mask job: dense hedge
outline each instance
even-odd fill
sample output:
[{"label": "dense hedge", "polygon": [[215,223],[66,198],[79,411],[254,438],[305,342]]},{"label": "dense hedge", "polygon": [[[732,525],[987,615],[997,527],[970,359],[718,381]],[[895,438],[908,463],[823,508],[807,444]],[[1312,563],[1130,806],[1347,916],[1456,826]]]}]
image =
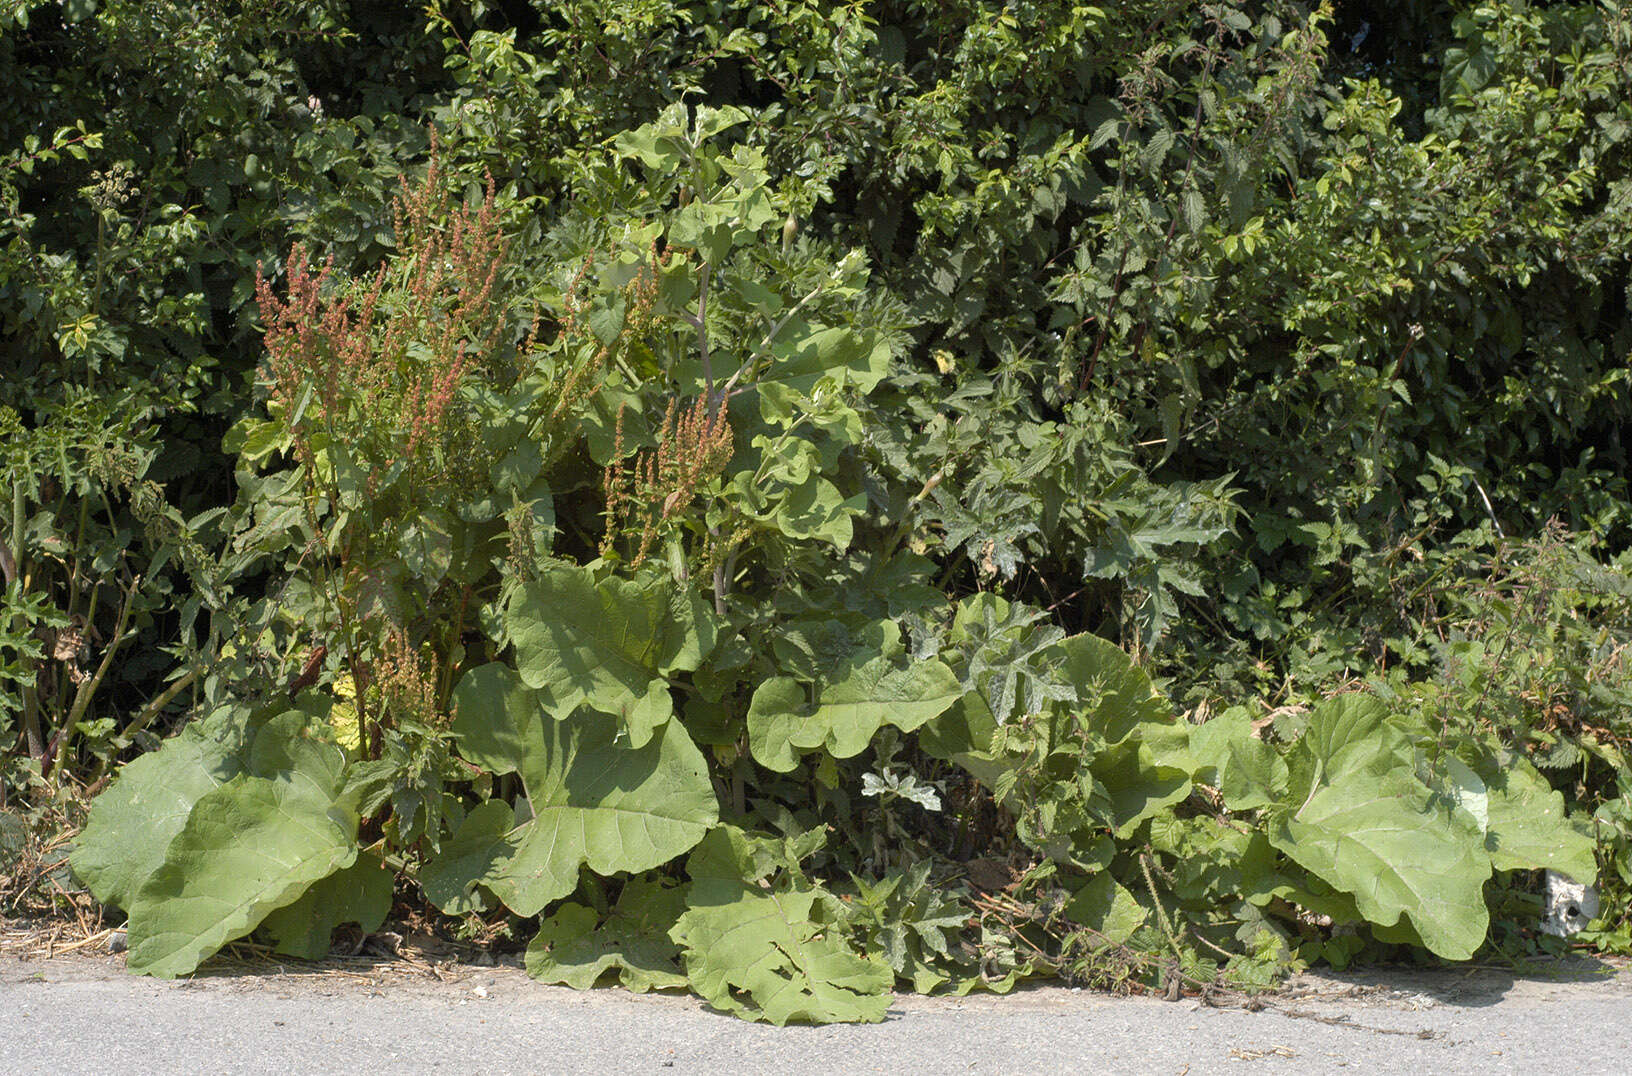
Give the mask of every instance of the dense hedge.
[{"label": "dense hedge", "polygon": [[[1076,900],[1143,903],[1177,952],[1157,884],[1218,937],[1277,914],[1319,955],[1346,960],[1345,917],[1377,926],[1373,940],[1466,950],[1352,903],[1268,806],[1229,784],[1201,748],[1130,763],[1110,736],[1071,762],[1004,730],[1091,711],[1086,639],[1115,642],[1197,726],[1248,720],[1250,743],[1308,752],[1309,706],[1361,687],[1393,715],[1378,741],[1415,757],[1426,788],[1539,764],[1582,820],[1597,810],[1599,855],[1614,872],[1599,941],[1626,946],[1631,512],[1624,430],[1632,410],[1632,15],[1619,3],[1253,4],[666,0],[302,4],[83,0],[0,11],[0,321],[0,455],[9,494],[0,505],[0,809],[41,811],[196,718],[247,753],[273,704],[311,688],[307,715],[351,755],[350,810],[445,910],[538,912],[548,899],[451,883],[436,852],[541,776],[466,726],[517,675],[565,720],[582,707],[620,715],[637,749],[675,717],[704,748],[722,813],[700,870],[753,860],[752,832],[842,831],[811,873],[879,875],[992,849],[1079,878],[1105,867],[1130,885]],[[1179,883],[1160,870],[1189,840],[1150,825],[1243,811],[1319,884]],[[527,609],[556,600],[599,602],[614,620],[677,601],[697,634],[650,645],[615,686],[559,655],[613,646],[550,636]],[[773,715],[822,708],[849,653],[891,715],[823,735]],[[1155,807],[1100,816],[1089,786],[1131,771]],[[1080,813],[1043,776],[1081,765]]]}]

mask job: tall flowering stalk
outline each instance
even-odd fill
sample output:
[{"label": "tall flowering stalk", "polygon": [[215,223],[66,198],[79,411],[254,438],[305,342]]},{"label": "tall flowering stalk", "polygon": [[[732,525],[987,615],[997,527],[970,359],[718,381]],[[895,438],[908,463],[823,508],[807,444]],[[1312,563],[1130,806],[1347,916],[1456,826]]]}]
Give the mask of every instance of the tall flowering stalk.
[{"label": "tall flowering stalk", "polygon": [[[400,571],[405,543],[420,542],[423,562],[446,535],[428,536],[463,498],[489,463],[479,454],[479,421],[463,390],[473,376],[504,388],[519,372],[502,339],[511,313],[500,297],[509,243],[502,230],[491,175],[478,206],[456,205],[433,143],[432,162],[422,181],[411,187],[405,179],[392,209],[399,253],[362,281],[348,280],[328,260],[315,266],[304,246],[291,249],[282,296],[258,270],[255,294],[265,328],[267,408],[281,424],[301,472],[313,570],[338,621],[340,648],[331,636],[318,640],[340,654],[358,700],[380,698],[366,689],[385,671],[399,676],[410,632],[441,633],[444,653],[456,645],[463,623],[442,623],[442,612],[462,622],[470,595],[433,571],[420,580],[415,600],[403,603]],[[420,699],[415,708],[430,712],[446,700]],[[380,728],[371,729],[371,748],[378,751]],[[428,675],[424,682],[445,684],[450,677]]]},{"label": "tall flowering stalk", "polygon": [[627,465],[623,457],[623,411],[619,412],[613,457],[604,474],[607,524],[600,553],[608,555],[621,537],[633,541],[630,567],[637,568],[646,561],[660,530],[685,518],[703,486],[724,472],[732,457],[734,445],[725,405],[711,410],[707,399],[701,395],[683,410],[671,399],[662,422],[656,447],[636,454]]}]

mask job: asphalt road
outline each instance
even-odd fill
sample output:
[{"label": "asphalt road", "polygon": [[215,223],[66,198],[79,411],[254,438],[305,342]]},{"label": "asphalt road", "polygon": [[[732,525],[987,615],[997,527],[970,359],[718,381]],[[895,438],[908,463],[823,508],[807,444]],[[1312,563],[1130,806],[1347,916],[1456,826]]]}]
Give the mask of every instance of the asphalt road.
[{"label": "asphalt road", "polygon": [[901,997],[882,1025],[773,1028],[715,1014],[690,997],[632,995],[612,989],[583,993],[533,983],[518,968],[354,963],[318,971],[296,965],[202,974],[188,981],[163,982],[126,975],[118,957],[77,955],[44,960],[0,953],[0,1073],[597,1073],[998,1073],[1087,1072],[1172,1074],[1373,1072],[1446,1073],[1617,1073],[1632,1070],[1632,972],[1592,964],[1519,975],[1496,969],[1396,970],[1303,980],[1264,1011],[1210,1008],[1191,1000],[1122,999],[1056,988],[962,999]]}]

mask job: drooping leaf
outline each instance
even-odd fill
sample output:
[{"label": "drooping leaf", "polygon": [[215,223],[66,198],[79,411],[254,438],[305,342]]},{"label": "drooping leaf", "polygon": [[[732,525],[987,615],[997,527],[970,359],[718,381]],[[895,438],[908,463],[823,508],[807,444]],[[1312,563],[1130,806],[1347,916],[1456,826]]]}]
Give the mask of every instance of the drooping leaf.
[{"label": "drooping leaf", "polygon": [[1096,755],[1088,769],[1095,781],[1095,794],[1090,803],[1120,838],[1127,838],[1143,822],[1189,797],[1192,786],[1185,769],[1159,763],[1150,748],[1130,738]]},{"label": "drooping leaf", "polygon": [[355,923],[366,935],[380,928],[391,908],[394,876],[377,856],[363,854],[350,866],[330,874],[313,885],[296,901],[270,912],[261,922],[259,930],[271,938],[277,953],[314,960],[327,956],[331,949],[333,931],[345,923]]},{"label": "drooping leaf", "polygon": [[1127,941],[1145,923],[1147,912],[1134,897],[1107,872],[1098,873],[1074,895],[1063,910],[1066,916],[1097,934],[1106,944],[1120,944]]},{"label": "drooping leaf", "polygon": [[563,984],[578,989],[589,989],[611,969],[617,969],[622,987],[635,992],[686,987],[688,980],[679,968],[680,949],[669,934],[686,906],[681,888],[642,876],[630,879],[604,923],[592,909],[573,903],[564,903],[545,919],[526,949],[525,964],[529,975],[543,982]]},{"label": "drooping leaf", "polygon": [[1594,839],[1566,819],[1564,799],[1525,758],[1507,751],[1492,756],[1487,765],[1476,767],[1486,786],[1488,817],[1485,844],[1495,870],[1550,869],[1586,884],[1594,884],[1597,873]]},{"label": "drooping leaf", "polygon": [[882,1021],[887,1009],[894,977],[888,965],[876,957],[857,955],[841,937],[812,920],[818,892],[801,878],[768,889],[744,879],[754,877],[754,865],[739,830],[722,826],[709,834],[688,861],[687,909],[670,934],[683,949],[687,976],[692,988],[716,1009],[781,1025],[791,1022]]},{"label": "drooping leaf", "polygon": [[1492,869],[1477,820],[1451,800],[1433,793],[1415,774],[1413,753],[1404,738],[1385,726],[1381,704],[1366,696],[1350,695],[1327,700],[1315,709],[1295,753],[1294,773],[1307,776],[1307,782],[1295,779],[1292,788],[1300,799],[1271,823],[1270,837],[1275,846],[1328,884],[1353,896],[1359,912],[1373,923],[1387,928],[1406,915],[1428,949],[1448,959],[1468,959],[1484,940],[1489,921],[1482,888]]},{"label": "drooping leaf", "polygon": [[1270,745],[1253,735],[1251,720],[1243,709],[1231,709],[1190,730],[1191,751],[1202,768],[1198,781],[1216,786],[1231,811],[1247,811],[1263,807],[1277,801],[1286,790],[1289,774],[1287,764]]},{"label": "drooping leaf", "polygon": [[356,856],[355,821],[335,818],[333,794],[310,780],[254,777],[244,773],[197,800],[184,827],[169,845],[164,861],[140,889],[130,909],[128,968],[167,979],[189,973],[222,945],[253,930],[269,912],[294,902],[315,882],[352,863]]},{"label": "drooping leaf", "polygon": [[582,709],[561,720],[549,715],[540,697],[503,664],[492,663],[467,672],[455,691],[453,733],[466,760],[492,773],[519,773],[527,796],[517,811],[494,799],[473,810],[420,877],[429,897],[445,910],[465,907],[477,885],[486,886],[517,914],[531,915],[575,889],[582,865],[603,875],[654,868],[691,849],[717,820],[717,806],[704,759],[678,722],[668,722],[655,738],[637,749],[620,742],[620,726],[604,715]]},{"label": "drooping leaf", "polygon": [[190,725],[156,751],[131,760],[95,802],[71,858],[73,870],[99,900],[129,911],[140,888],[163,861],[171,840],[181,832],[196,802],[242,772],[245,765],[240,746],[208,737],[199,725]]}]

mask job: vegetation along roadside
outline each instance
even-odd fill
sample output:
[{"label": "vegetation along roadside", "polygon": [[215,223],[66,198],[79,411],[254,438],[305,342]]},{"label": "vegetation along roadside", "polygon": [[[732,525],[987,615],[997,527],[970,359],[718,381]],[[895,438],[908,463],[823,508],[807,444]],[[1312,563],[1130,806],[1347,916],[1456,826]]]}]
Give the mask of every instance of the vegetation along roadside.
[{"label": "vegetation along roadside", "polygon": [[[1004,991],[1033,976],[1141,992],[1255,991],[1313,963],[1632,952],[1631,505],[1624,434],[1632,407],[1632,12],[1619,0],[1568,3],[800,2],[793,0],[434,0],[430,5],[5,1],[1,8],[0,294],[0,912],[124,916],[131,970],[175,978],[243,938],[299,958],[431,909],[460,937],[517,946],[539,980],[693,991],[716,1009],[770,1022],[882,1019],[891,991]],[[1567,940],[1540,932],[1544,871],[1597,885],[1598,914]]]}]

